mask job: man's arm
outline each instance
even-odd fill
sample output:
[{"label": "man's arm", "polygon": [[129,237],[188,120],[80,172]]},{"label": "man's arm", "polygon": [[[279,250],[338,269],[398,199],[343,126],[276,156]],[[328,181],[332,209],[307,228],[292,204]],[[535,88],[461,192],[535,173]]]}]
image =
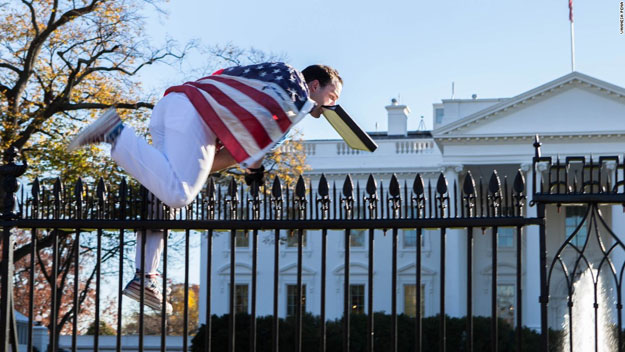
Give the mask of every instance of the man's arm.
[{"label": "man's arm", "polygon": [[[223,148],[217,152],[214,159],[211,169],[211,173],[213,173],[233,166],[237,163],[230,153],[226,148]],[[250,166],[250,168],[259,168],[262,164],[262,158]]]}]

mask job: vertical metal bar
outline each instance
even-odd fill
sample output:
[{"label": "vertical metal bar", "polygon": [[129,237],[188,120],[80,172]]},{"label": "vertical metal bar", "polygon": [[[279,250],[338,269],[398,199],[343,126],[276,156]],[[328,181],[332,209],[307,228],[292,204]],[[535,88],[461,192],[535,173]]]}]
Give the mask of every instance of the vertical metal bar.
[{"label": "vertical metal bar", "polygon": [[51,285],[51,298],[50,331],[50,345],[53,351],[58,350],[57,331],[57,308],[58,304],[57,299],[58,292],[56,283],[56,279],[58,276],[58,258],[59,260],[58,248],[59,244],[58,239],[58,233],[57,229],[52,229],[53,237],[53,263],[52,274],[53,282]]},{"label": "vertical metal bar", "polygon": [[422,228],[417,228],[416,259],[416,303],[415,326],[415,352],[421,351],[422,345],[422,317],[424,313],[421,309],[422,294],[421,293],[422,278],[421,274],[422,258]]},{"label": "vertical metal bar", "polygon": [[213,229],[208,230],[207,245],[207,279],[206,290],[207,294],[206,305],[206,318],[205,349],[207,352],[211,352],[212,346],[212,313],[211,309],[212,293],[212,270],[213,238]]},{"label": "vertical metal bar", "polygon": [[279,278],[279,255],[280,233],[280,229],[275,229],[274,238],[274,271],[273,294],[273,327],[272,331],[273,335],[273,352],[279,352],[279,318],[278,314]]},{"label": "vertical metal bar", "polygon": [[[540,270],[541,295],[540,297],[541,309],[541,352],[549,352],[548,312],[548,294],[547,271],[547,261],[546,254],[547,256],[546,243],[546,227],[544,223],[539,224]],[[545,205],[542,203],[537,203],[537,217],[543,219],[545,218]]]},{"label": "vertical metal bar", "polygon": [[372,352],[374,349],[374,323],[373,300],[373,277],[374,255],[374,229],[369,229],[369,237],[368,260],[368,304],[367,311],[368,315],[367,324],[367,351]]},{"label": "vertical metal bar", "polygon": [[230,236],[230,273],[229,308],[229,318],[228,341],[228,351],[233,352],[235,351],[235,293],[236,289],[235,282],[235,251],[236,245],[235,240],[236,234],[236,230],[232,229]]},{"label": "vertical metal bar", "polygon": [[350,271],[349,267],[350,259],[350,229],[345,229],[345,243],[344,278],[344,312],[343,321],[344,325],[343,338],[343,352],[350,352],[350,294],[350,282],[349,275]]},{"label": "vertical metal bar", "polygon": [[321,317],[321,342],[320,351],[325,352],[327,339],[326,332],[326,281],[327,241],[327,229],[322,229],[322,241],[321,264],[321,305],[320,309]]},{"label": "vertical metal bar", "polygon": [[79,306],[78,292],[79,288],[79,269],[80,235],[79,237],[80,232],[78,229],[75,234],[74,253],[74,266],[73,305],[74,313],[73,311],[72,332],[72,351],[76,352],[77,348],[78,321],[78,316],[80,311]]},{"label": "vertical metal bar", "polygon": [[295,340],[296,344],[295,349],[298,352],[302,352],[302,301],[303,297],[302,286],[302,276],[303,242],[303,229],[298,229],[298,241],[297,264],[297,296],[296,301],[296,319]]},{"label": "vertical metal bar", "polygon": [[257,265],[258,245],[257,241],[258,235],[258,230],[254,229],[252,233],[253,237],[252,246],[252,285],[251,310],[250,333],[250,351],[255,352],[256,350],[256,330],[257,326],[256,319],[256,313],[257,279],[257,271],[258,273]]},{"label": "vertical metal bar", "polygon": [[102,233],[102,229],[98,229],[97,234],[97,242],[96,265],[96,295],[95,318],[95,324],[96,330],[94,336],[94,352],[99,352],[100,317],[100,304],[101,282],[101,261]]},{"label": "vertical metal bar", "polygon": [[29,306],[28,311],[29,315],[28,328],[28,333],[27,352],[32,352],[33,348],[32,338],[33,330],[34,303],[35,277],[35,258],[37,251],[37,229],[32,227],[31,232],[31,239],[30,262],[30,269],[29,280],[30,284],[29,295]]},{"label": "vertical metal bar", "polygon": [[142,229],[140,234],[142,241],[140,250],[141,252],[141,258],[140,281],[140,301],[139,324],[139,351],[144,351],[144,331],[145,293],[145,285],[146,263],[147,261],[145,256],[146,252],[146,229]]},{"label": "vertical metal bar", "polygon": [[497,247],[498,227],[492,227],[492,260],[491,295],[491,351],[496,352],[497,350],[498,331],[497,316]]},{"label": "vertical metal bar", "polygon": [[[167,296],[168,270],[168,230],[164,228],[163,233],[163,285],[162,289],[163,301],[161,309],[161,352],[165,352],[167,348],[166,337],[168,334],[166,314],[167,302],[168,297]],[[166,218],[170,218],[170,209],[167,209],[167,214]],[[189,265],[186,260],[186,253],[189,251],[185,251],[185,266]],[[187,337],[185,333],[183,341],[186,341]],[[185,276],[188,271],[188,269],[185,270]],[[186,297],[184,302],[187,302]]]},{"label": "vertical metal bar", "polygon": [[[120,228],[119,233],[120,242],[119,257],[119,264],[118,287],[118,292],[117,315],[117,320],[116,343],[116,352],[121,352],[122,321],[122,312],[123,314],[122,305],[123,296],[122,291],[124,282],[123,281],[123,272],[122,268],[124,267],[124,230]],[[121,218],[124,219],[123,215]],[[122,207],[122,212],[124,211]]]},{"label": "vertical metal bar", "polygon": [[467,260],[466,264],[467,268],[467,306],[466,329],[467,338],[466,341],[466,348],[467,352],[472,352],[474,348],[473,343],[473,274],[473,250],[474,246],[473,227],[467,227]]},{"label": "vertical metal bar", "polygon": [[397,245],[398,229],[393,227],[392,232],[392,286],[391,290],[392,306],[392,313],[391,320],[392,318],[391,341],[391,351],[396,352],[398,344],[397,317]]},{"label": "vertical metal bar", "polygon": [[13,249],[13,241],[10,227],[5,226],[3,227],[2,250],[2,267],[0,271],[0,283],[2,291],[0,297],[2,313],[0,317],[0,348],[4,351],[8,351],[11,338],[10,335],[12,329],[11,325],[11,316],[13,309],[13,305],[10,298],[11,296],[10,283],[13,277],[12,272],[12,268],[13,262],[9,259],[12,257],[11,253]]},{"label": "vertical metal bar", "polygon": [[[186,228],[185,233],[185,258],[184,293],[184,305],[183,328],[183,351],[186,352],[188,349],[188,339],[189,307],[188,309],[189,303],[189,250],[190,234],[190,230]],[[166,331],[162,331],[161,334],[166,334]]]},{"label": "vertical metal bar", "polygon": [[617,290],[617,306],[616,304],[617,312],[617,335],[618,341],[617,339],[618,352],[622,352],[623,348],[622,341],[622,334],[623,336],[622,327],[622,309],[623,307],[621,294],[622,296],[622,281],[621,284],[617,285],[616,292]]},{"label": "vertical metal bar", "polygon": [[446,228],[441,228],[440,231],[441,251],[440,260],[440,300],[439,343],[439,352],[446,352],[446,327],[445,298],[445,276],[446,244]]},{"label": "vertical metal bar", "polygon": [[516,297],[516,345],[516,351],[521,352],[523,347],[522,328],[522,296],[523,298],[522,282],[522,227],[517,225],[516,242],[517,261],[516,278],[516,284],[517,288]]}]

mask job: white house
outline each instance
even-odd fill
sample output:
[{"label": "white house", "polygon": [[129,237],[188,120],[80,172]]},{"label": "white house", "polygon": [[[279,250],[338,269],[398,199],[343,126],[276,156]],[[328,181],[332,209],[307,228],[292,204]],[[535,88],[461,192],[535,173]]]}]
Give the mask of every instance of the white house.
[{"label": "white house", "polygon": [[[534,152],[532,145],[534,135],[539,134],[543,143],[543,154],[564,157],[571,155],[619,155],[625,151],[625,89],[577,72],[574,72],[511,98],[483,99],[445,99],[433,105],[434,131],[407,131],[409,108],[394,101],[388,107],[388,132],[371,133],[379,147],[374,153],[353,151],[340,140],[310,140],[305,142],[307,162],[313,169],[307,174],[315,188],[322,172],[332,182],[340,186],[348,173],[363,187],[370,173],[386,186],[392,174],[411,185],[417,172],[433,184],[442,171],[450,182],[461,179],[469,170],[475,178],[488,178],[494,168],[504,177],[512,178],[520,168],[526,175],[528,190],[532,190],[531,163]],[[446,313],[452,316],[466,315],[466,229],[449,229],[447,233]],[[529,226],[523,233],[523,326],[540,329],[538,226]],[[516,274],[516,242],[513,228],[500,230],[498,254],[498,302],[500,315],[513,323],[515,314]],[[340,318],[343,313],[343,284],[344,242],[342,232],[331,232],[328,237],[326,309],[328,319]],[[426,317],[439,312],[439,264],[440,248],[438,228],[424,231],[422,274],[423,307]],[[492,249],[489,233],[482,236],[479,230],[475,235],[473,311],[475,315],[490,315]],[[415,310],[415,230],[400,230],[398,258],[398,310],[411,315]],[[305,310],[316,315],[320,314],[321,286],[321,238],[319,231],[307,231],[305,241],[303,267],[303,282],[305,286]],[[229,233],[217,233],[213,241],[211,311],[218,315],[228,313],[229,271]],[[374,261],[374,311],[391,311],[391,238],[376,231]],[[367,288],[367,233],[354,231],[352,238],[350,275],[352,303],[355,311],[366,312]],[[273,314],[273,234],[261,233],[259,239],[257,314],[261,316]],[[285,234],[280,250],[279,311],[280,317],[293,313],[297,257],[295,237]],[[237,242],[236,282],[237,310],[249,311],[251,287],[251,241],[243,236]],[[576,207],[557,210],[556,206],[547,208],[549,255],[564,241],[564,232],[569,233],[581,219]],[[566,309],[566,291],[563,278],[556,275],[551,285],[550,325],[561,326]],[[625,232],[625,219],[621,206],[608,206],[601,210],[616,234]],[[201,282],[200,321],[205,318],[206,284]],[[202,262],[207,263],[206,242],[204,238],[202,246]],[[532,217],[537,210],[527,205],[527,213]],[[206,278],[206,265],[202,265],[201,280]],[[622,261],[625,255],[619,252],[614,257]]]}]

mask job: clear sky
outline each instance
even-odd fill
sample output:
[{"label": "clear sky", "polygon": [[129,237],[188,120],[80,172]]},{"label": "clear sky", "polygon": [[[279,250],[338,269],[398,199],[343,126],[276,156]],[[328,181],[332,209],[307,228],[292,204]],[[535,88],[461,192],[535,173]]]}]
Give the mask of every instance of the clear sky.
[{"label": "clear sky", "polygon": [[[254,47],[265,51],[286,54],[291,64],[300,69],[312,63],[328,64],[338,69],[345,82],[340,104],[368,131],[386,130],[386,112],[384,108],[394,97],[410,107],[409,129],[416,129],[421,115],[425,116],[426,126],[431,127],[432,104],[451,96],[451,83],[455,81],[455,98],[470,98],[475,92],[480,98],[511,97],[570,72],[570,27],[568,17],[568,0],[541,0],[509,1],[503,0],[429,1],[405,0],[369,1],[338,0],[332,1],[243,0],[223,1],[173,0],[164,6],[167,15],[149,15],[145,32],[155,44],[167,37],[182,42],[195,38],[207,45],[231,43],[243,47]],[[620,33],[619,0],[583,1],[576,0],[574,4],[576,70],[620,86],[625,86],[625,35]],[[159,67],[146,72],[143,79],[147,86],[159,89],[172,82],[179,83],[176,69]],[[325,121],[315,120],[309,117],[299,124],[307,139],[338,138]],[[196,56],[190,57],[190,65],[202,66],[207,58]]]}]

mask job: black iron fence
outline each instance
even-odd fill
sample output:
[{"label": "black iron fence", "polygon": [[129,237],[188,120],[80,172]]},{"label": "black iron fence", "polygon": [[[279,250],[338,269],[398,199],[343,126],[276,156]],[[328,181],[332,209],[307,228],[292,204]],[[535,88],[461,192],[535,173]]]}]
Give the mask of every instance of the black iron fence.
[{"label": "black iron fence", "polygon": [[[537,138],[531,173],[533,189],[529,197],[537,208],[537,217],[526,216],[528,197],[524,175],[520,170],[510,181],[493,171],[488,180],[474,179],[470,171],[450,183],[442,173],[434,183],[416,174],[410,184],[393,176],[387,186],[379,185],[371,174],[363,188],[347,175],[342,185],[330,184],[323,175],[315,186],[300,177],[293,188],[283,185],[278,177],[263,185],[242,186],[232,181],[223,187],[210,180],[195,202],[183,209],[170,209],[149,195],[144,188],[131,186],[124,181],[117,185],[108,185],[101,179],[90,188],[80,180],[69,186],[59,180],[45,185],[34,179],[29,189],[18,192],[17,178],[25,172],[26,166],[16,161],[16,153],[12,150],[5,155],[5,163],[0,169],[3,181],[1,289],[0,344],[3,350],[16,349],[17,341],[13,315],[13,260],[15,231],[20,229],[29,233],[30,239],[17,250],[28,248],[30,280],[27,315],[29,319],[28,352],[32,350],[33,303],[35,293],[42,288],[33,286],[35,272],[43,268],[38,251],[44,246],[51,248],[50,267],[46,274],[51,278],[49,321],[50,349],[57,350],[60,325],[71,322],[72,350],[77,350],[79,307],[85,298],[80,295],[79,280],[74,280],[70,306],[63,318],[58,316],[63,282],[58,281],[59,270],[72,269],[75,278],[80,277],[81,235],[88,232],[96,235],[95,270],[89,280],[95,281],[94,335],[93,350],[99,350],[102,238],[105,233],[116,232],[121,248],[129,231],[143,237],[141,251],[145,257],[146,230],[162,228],[165,245],[162,294],[167,300],[167,243],[169,230],[182,230],[185,234],[185,267],[183,335],[188,337],[189,261],[189,240],[194,229],[207,233],[208,257],[206,275],[205,349],[211,351],[213,337],[211,303],[213,264],[213,237],[216,230],[229,230],[230,249],[235,249],[237,230],[249,231],[251,240],[252,272],[249,332],[250,351],[256,351],[259,345],[271,345],[271,350],[278,351],[280,328],[278,293],[281,230],[293,230],[297,237],[297,276],[293,346],[289,350],[302,351],[303,312],[302,303],[303,234],[306,229],[321,230],[321,278],[319,350],[327,351],[326,306],[327,237],[329,230],[343,230],[345,243],[349,244],[354,228],[368,231],[368,259],[366,315],[366,351],[373,351],[376,332],[374,324],[373,301],[388,300],[389,296],[374,296],[374,242],[376,230],[390,233],[392,242],[390,275],[392,282],[390,295],[391,309],[390,350],[398,351],[398,318],[397,285],[398,230],[415,229],[418,245],[422,241],[424,229],[436,228],[440,240],[438,350],[445,351],[447,334],[445,291],[459,289],[445,286],[447,229],[461,229],[466,237],[466,292],[458,293],[466,296],[465,351],[474,351],[474,229],[490,229],[492,258],[490,339],[492,352],[498,350],[497,288],[498,278],[498,228],[515,227],[516,251],[516,283],[515,350],[523,350],[522,240],[526,226],[537,225],[540,229],[540,257],[541,309],[541,349],[549,350],[548,321],[549,285],[554,265],[568,265],[558,252],[548,264],[546,240],[545,207],[551,204],[581,203],[588,207],[588,217],[602,222],[598,204],[625,204],[623,185],[625,178],[622,158],[567,158],[565,162],[540,156],[540,144]],[[272,340],[257,341],[257,290],[273,290]],[[273,231],[273,282],[257,282],[259,231]],[[345,245],[344,256],[342,350],[350,352],[350,245]],[[623,267],[618,270],[609,262],[613,248],[624,247],[617,234],[612,233],[614,239],[604,251],[599,270],[606,266],[612,269],[618,289],[618,346],[621,351],[621,282]],[[229,289],[228,350],[235,351],[236,325],[235,289]],[[120,253],[117,301],[117,350],[121,352],[122,320],[122,277],[123,257]],[[414,352],[423,350],[422,322],[423,314],[420,304],[416,304],[414,323]],[[422,281],[422,247],[415,245],[415,287],[420,288]],[[61,263],[59,256],[59,240],[71,242],[71,264]],[[229,250],[229,287],[235,287],[236,250]],[[140,304],[138,350],[144,350],[144,307]],[[161,332],[166,332],[165,300],[161,315]],[[573,296],[574,268],[570,273],[569,296]],[[584,259],[585,246],[576,251],[581,260],[590,263],[588,258]],[[161,333],[161,351],[166,351],[166,333]],[[421,290],[416,289],[416,302],[421,302]],[[184,351],[189,348],[186,337],[183,342]],[[571,235],[563,246],[571,245]]]}]

